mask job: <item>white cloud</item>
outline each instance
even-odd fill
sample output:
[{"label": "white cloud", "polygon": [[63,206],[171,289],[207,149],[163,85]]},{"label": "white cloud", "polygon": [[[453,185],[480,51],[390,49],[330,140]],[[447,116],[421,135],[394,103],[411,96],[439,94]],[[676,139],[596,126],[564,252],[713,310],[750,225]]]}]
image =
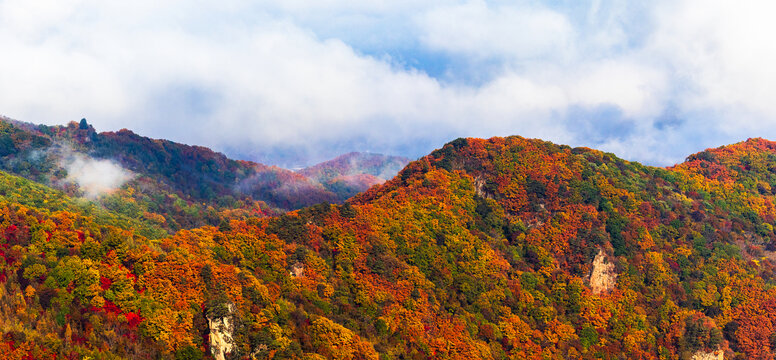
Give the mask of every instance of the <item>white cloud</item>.
[{"label": "white cloud", "polygon": [[448,6],[441,6],[430,10],[416,19],[421,32],[420,38],[429,48],[456,53],[475,58],[486,58],[496,56],[508,56],[515,59],[535,59],[550,55],[555,56],[562,55],[573,46],[571,41],[574,36],[574,30],[565,16],[555,11],[536,6],[489,6],[484,0],[473,0],[465,3]]},{"label": "white cloud", "polygon": [[676,4],[668,3],[658,9],[659,22],[648,51],[654,56],[658,56],[670,62],[675,78],[690,85],[690,91],[682,94],[687,106],[698,108],[721,109],[740,108],[765,114],[776,121],[776,104],[773,100],[776,89],[776,71],[773,65],[776,61],[776,48],[773,41],[773,35],[776,31],[776,24],[772,19],[776,4],[770,2],[750,1],[735,3],[720,1],[703,1],[689,0]]},{"label": "white cloud", "polygon": [[663,97],[667,90],[668,80],[662,71],[629,58],[614,58],[580,66],[578,70],[578,75],[567,73],[562,75],[573,81],[568,87],[570,95],[570,103],[585,106],[594,106],[602,104],[616,105],[623,110],[625,116],[630,117],[643,118],[658,115],[662,110]]},{"label": "white cloud", "polygon": [[[602,1],[569,2],[566,7],[502,1],[325,1],[321,2],[228,0],[222,2],[141,0],[125,3],[84,0],[34,2],[17,0],[0,0],[0,112],[21,120],[57,124],[86,116],[99,130],[130,128],[141,134],[253,154],[296,148],[318,160],[352,149],[418,156],[457,136],[523,135],[576,145],[599,146],[634,159],[660,164],[680,160],[689,152],[750,136],[776,137],[776,102],[772,101],[776,79],[776,48],[769,39],[776,27],[768,18],[772,6],[761,2],[683,1],[636,5]],[[597,109],[616,109],[621,119],[595,120]],[[574,115],[581,109],[593,113],[582,131]],[[662,126],[669,109],[678,120]]]}]

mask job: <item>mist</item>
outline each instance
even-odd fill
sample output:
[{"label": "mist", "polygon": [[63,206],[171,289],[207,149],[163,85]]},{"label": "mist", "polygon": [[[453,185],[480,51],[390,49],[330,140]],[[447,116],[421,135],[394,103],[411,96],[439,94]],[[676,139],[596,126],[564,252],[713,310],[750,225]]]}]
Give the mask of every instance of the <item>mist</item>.
[{"label": "mist", "polygon": [[60,161],[61,166],[66,170],[67,174],[65,181],[76,184],[83,193],[86,198],[93,200],[104,194],[108,194],[116,190],[134,177],[133,173],[123,168],[119,165],[111,160],[99,159],[95,159],[79,153],[70,153]]}]

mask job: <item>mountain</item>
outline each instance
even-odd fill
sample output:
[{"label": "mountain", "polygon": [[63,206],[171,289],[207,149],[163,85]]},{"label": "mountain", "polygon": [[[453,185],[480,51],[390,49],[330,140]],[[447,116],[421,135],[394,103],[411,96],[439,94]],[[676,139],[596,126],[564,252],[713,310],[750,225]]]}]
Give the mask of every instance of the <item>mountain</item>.
[{"label": "mountain", "polygon": [[153,179],[159,179],[178,193],[199,201],[233,197],[240,199],[251,198],[266,202],[271,206],[283,210],[293,209],[327,201],[333,202],[336,198],[321,186],[288,170],[247,161],[232,160],[221,154],[204,147],[184,145],[166,140],[151,139],[137,135],[125,128],[117,132],[107,132],[98,134],[89,154],[97,159],[110,159],[117,162],[131,171],[145,175]]},{"label": "mountain", "polygon": [[574,148],[516,136],[507,138],[459,139],[408,165],[395,177],[339,205],[319,204],[272,217],[246,217],[177,233],[151,241],[120,222],[101,221],[77,208],[59,210],[33,192],[25,204],[0,192],[0,298],[0,351],[9,358],[274,359],[626,359],[773,358],[776,335],[776,235],[775,230],[776,144],[761,138],[702,152],[671,168],[649,167],[589,148]]},{"label": "mountain", "polygon": [[393,177],[410,162],[409,158],[379,154],[351,152],[340,156],[336,158],[298,171],[298,173],[321,184],[328,190],[335,194],[342,201],[346,200],[355,195],[366,190],[375,185],[380,184]]},{"label": "mountain", "polygon": [[351,165],[345,166],[335,161],[317,168],[342,172],[339,177],[310,179],[299,173],[277,167],[246,161],[233,160],[208,148],[143,137],[125,129],[115,132],[98,133],[84,120],[63,126],[36,125],[3,118],[0,122],[0,169],[63,190],[70,196],[86,196],[97,200],[110,209],[131,217],[155,219],[170,231],[207,225],[215,225],[233,218],[279,213],[323,202],[340,203],[356,193],[382,181],[371,176],[399,170],[400,158],[372,155],[355,155],[343,157]]}]

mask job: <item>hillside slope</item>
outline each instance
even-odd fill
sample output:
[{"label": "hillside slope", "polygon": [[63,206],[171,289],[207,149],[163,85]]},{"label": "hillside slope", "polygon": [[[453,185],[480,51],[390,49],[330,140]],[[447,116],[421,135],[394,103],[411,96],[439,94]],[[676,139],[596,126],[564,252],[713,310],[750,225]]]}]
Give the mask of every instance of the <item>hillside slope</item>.
[{"label": "hillside slope", "polygon": [[[62,190],[72,196],[86,196],[99,201],[108,208],[132,217],[152,217],[163,221],[162,225],[172,231],[206,225],[215,225],[230,219],[285,211],[324,202],[338,203],[376,183],[369,174],[359,175],[355,168],[350,168],[346,177],[323,183],[292,171],[247,161],[233,160],[208,148],[143,137],[125,129],[115,132],[98,133],[84,120],[63,126],[36,125],[3,118],[0,122],[0,169]],[[380,167],[379,162],[372,161],[372,167]]]},{"label": "hillside slope", "polygon": [[403,169],[399,175],[342,205],[318,205],[270,218],[250,218],[182,232],[156,242],[94,222],[76,213],[68,218],[12,203],[3,204],[0,273],[4,282],[0,299],[0,351],[11,356],[163,358],[193,359],[211,357],[274,359],[401,359],[687,358],[720,352],[727,358],[772,359],[776,327],[774,244],[776,144],[759,138],[690,156],[687,162],[668,169],[641,166],[604,152],[515,137],[486,139],[458,139]]},{"label": "hillside slope", "polygon": [[130,170],[161,182],[170,187],[177,193],[197,201],[210,201],[232,197],[239,199],[251,198],[269,203],[273,207],[283,210],[293,209],[326,201],[335,202],[335,197],[321,186],[288,170],[247,161],[232,160],[221,154],[204,147],[181,144],[166,140],[152,139],[140,136],[126,129],[116,132],[106,132],[97,135],[89,154],[97,158],[114,160]]}]

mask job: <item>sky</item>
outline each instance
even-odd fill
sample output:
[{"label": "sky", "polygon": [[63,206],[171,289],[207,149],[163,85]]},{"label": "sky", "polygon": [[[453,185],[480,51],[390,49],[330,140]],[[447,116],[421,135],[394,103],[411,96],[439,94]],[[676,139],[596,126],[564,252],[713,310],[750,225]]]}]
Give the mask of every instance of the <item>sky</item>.
[{"label": "sky", "polygon": [[86,118],[99,132],[127,128],[146,136],[211,147],[232,157],[288,167],[308,165],[350,151],[366,151],[418,158],[458,137],[520,136],[600,149],[644,164],[665,166],[680,162],[691,153],[757,136],[776,140],[776,21],[771,20],[776,4],[768,1],[663,0],[649,1],[590,1],[304,0],[164,0],[105,1],[99,0],[0,0],[0,114],[17,120],[53,125]]}]

